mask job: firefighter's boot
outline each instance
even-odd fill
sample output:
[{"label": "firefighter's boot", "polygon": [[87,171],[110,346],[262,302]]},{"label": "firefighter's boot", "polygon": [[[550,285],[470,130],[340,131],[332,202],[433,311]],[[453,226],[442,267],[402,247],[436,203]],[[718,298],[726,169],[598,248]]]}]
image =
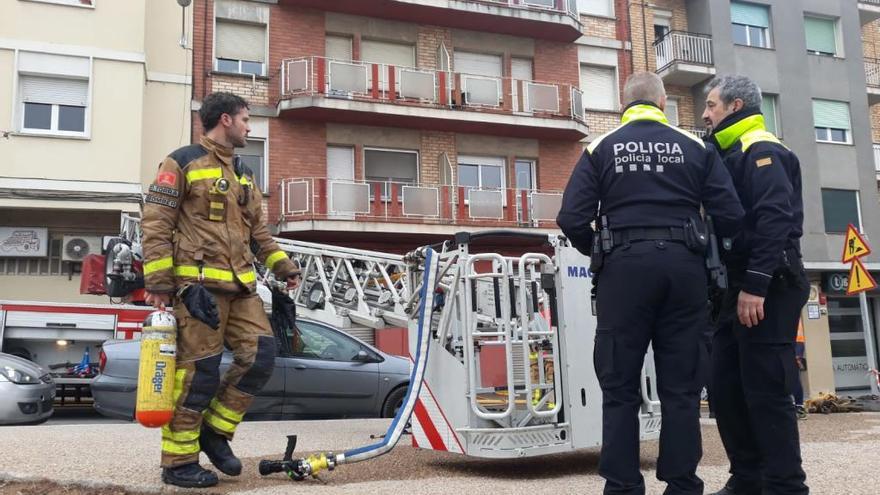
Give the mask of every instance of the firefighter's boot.
[{"label": "firefighter's boot", "polygon": [[163,468],[162,479],[164,483],[187,488],[202,488],[211,487],[217,485],[219,480],[216,474],[203,468],[196,462],[173,467],[169,467]]},{"label": "firefighter's boot", "polygon": [[240,475],[242,468],[242,462],[234,455],[226,437],[215,432],[212,428],[202,425],[201,432],[199,438],[200,448],[208,457],[211,463],[226,475],[232,476],[236,476]]}]

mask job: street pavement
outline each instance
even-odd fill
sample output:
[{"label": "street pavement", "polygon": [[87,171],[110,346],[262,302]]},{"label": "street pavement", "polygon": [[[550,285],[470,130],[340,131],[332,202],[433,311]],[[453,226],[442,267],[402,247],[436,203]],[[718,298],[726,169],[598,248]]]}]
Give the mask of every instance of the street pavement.
[{"label": "street pavement", "polygon": [[[329,450],[338,451],[375,442],[369,435],[384,433],[389,421],[381,419],[266,422],[243,422],[232,446],[246,466],[240,478],[221,476],[221,485],[198,493],[225,494],[380,494],[398,493],[417,494],[480,493],[493,492],[509,494],[601,494],[603,480],[597,475],[598,450],[594,449],[534,458],[499,461],[414,449],[406,435],[391,453],[367,462],[343,465],[333,472],[323,472],[319,478],[293,483],[281,474],[261,478],[256,469],[260,458],[281,458],[288,434],[299,434],[297,454]],[[159,430],[147,429],[132,423],[70,424],[0,427],[0,480],[50,480],[66,485],[123,487],[131,492],[166,493],[178,491],[162,484],[159,478]],[[877,494],[877,467],[880,463],[880,413],[813,415],[800,423],[803,456],[812,494],[856,495]],[[703,419],[704,455],[699,471],[708,492],[718,489],[727,477],[727,464],[713,420]],[[648,494],[661,494],[665,486],[655,479],[657,442],[642,443],[642,463]]]}]

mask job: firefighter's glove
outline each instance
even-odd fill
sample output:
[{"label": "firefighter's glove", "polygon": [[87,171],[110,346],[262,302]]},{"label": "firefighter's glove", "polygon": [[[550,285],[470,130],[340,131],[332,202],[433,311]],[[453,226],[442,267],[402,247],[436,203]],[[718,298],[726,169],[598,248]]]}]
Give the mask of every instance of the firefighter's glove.
[{"label": "firefighter's glove", "polygon": [[218,330],[220,326],[220,319],[215,298],[202,284],[193,284],[185,288],[182,292],[182,300],[190,315],[215,330]]},{"label": "firefighter's glove", "polygon": [[272,289],[272,306],[271,319],[273,324],[281,331],[286,331],[294,327],[296,319],[296,306],[294,302],[289,296],[287,291]]}]

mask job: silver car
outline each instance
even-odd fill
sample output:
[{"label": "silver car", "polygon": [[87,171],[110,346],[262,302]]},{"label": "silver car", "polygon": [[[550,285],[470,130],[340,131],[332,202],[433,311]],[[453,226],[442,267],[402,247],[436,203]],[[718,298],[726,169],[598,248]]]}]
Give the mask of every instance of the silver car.
[{"label": "silver car", "polygon": [[16,356],[0,352],[0,398],[0,425],[38,423],[48,419],[53,413],[53,403],[56,389],[54,382],[48,373],[35,363]]},{"label": "silver car", "polygon": [[[408,360],[387,354],[349,335],[322,323],[298,319],[296,328],[278,340],[278,352],[272,377],[256,398],[248,411],[247,419],[290,419],[352,417],[393,417],[402,402],[407,390],[410,369]],[[91,386],[95,410],[107,416],[133,420],[135,409],[139,353],[139,341],[117,341],[105,341],[101,357],[101,372]],[[222,374],[232,362],[232,353],[225,351],[221,363]]]}]

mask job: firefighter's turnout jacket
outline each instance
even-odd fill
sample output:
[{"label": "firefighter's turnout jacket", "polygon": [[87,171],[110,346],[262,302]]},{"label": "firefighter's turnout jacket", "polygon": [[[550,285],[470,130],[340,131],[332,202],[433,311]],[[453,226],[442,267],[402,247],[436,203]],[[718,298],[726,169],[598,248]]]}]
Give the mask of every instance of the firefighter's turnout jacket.
[{"label": "firefighter's turnout jacket", "polygon": [[173,152],[161,163],[156,179],[150,186],[145,199],[142,227],[144,235],[143,248],[145,254],[144,271],[146,290],[156,293],[170,293],[183,284],[200,281],[209,289],[224,292],[237,292],[244,288],[251,292],[255,289],[256,276],[252,263],[254,259],[250,246],[252,238],[259,247],[256,258],[271,270],[280,281],[299,272],[286,254],[280,250],[267,228],[262,211],[261,193],[247,174],[234,170],[232,149],[224,147],[203,136],[200,143],[181,148]]}]

